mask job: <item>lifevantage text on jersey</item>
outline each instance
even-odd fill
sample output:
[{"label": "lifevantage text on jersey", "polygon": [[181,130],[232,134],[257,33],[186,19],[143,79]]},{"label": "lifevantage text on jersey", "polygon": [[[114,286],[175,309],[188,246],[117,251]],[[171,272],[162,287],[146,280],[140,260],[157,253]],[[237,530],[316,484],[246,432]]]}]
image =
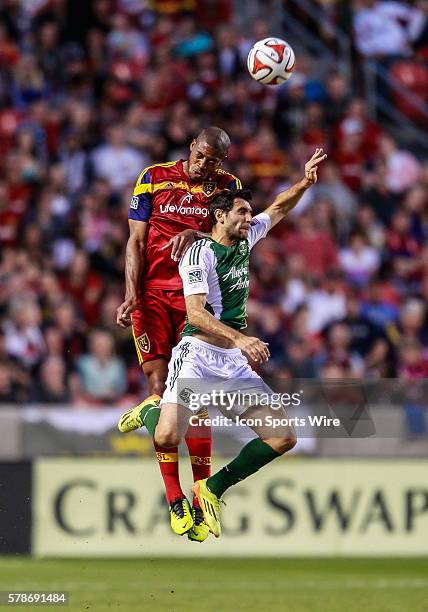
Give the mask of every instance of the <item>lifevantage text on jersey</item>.
[{"label": "lifevantage text on jersey", "polygon": [[164,214],[167,213],[176,213],[188,216],[189,215],[200,215],[205,218],[208,217],[209,212],[208,208],[204,208],[197,206],[184,206],[183,204],[177,205],[167,203],[169,204],[160,204],[160,213]]}]

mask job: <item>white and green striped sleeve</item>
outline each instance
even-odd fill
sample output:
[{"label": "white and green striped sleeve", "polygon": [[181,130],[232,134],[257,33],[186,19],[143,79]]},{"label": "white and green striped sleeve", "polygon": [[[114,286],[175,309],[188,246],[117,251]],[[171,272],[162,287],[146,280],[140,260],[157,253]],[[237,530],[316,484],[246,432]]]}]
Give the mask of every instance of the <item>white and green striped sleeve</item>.
[{"label": "white and green striped sleeve", "polygon": [[247,238],[250,250],[260,239],[265,238],[267,234],[271,227],[271,219],[267,213],[263,212],[253,217],[249,231],[248,238]]},{"label": "white and green striped sleeve", "polygon": [[184,296],[209,293],[209,284],[208,282],[210,273],[214,265],[214,253],[202,240],[194,243],[181,260],[179,266],[179,271],[183,284]]}]

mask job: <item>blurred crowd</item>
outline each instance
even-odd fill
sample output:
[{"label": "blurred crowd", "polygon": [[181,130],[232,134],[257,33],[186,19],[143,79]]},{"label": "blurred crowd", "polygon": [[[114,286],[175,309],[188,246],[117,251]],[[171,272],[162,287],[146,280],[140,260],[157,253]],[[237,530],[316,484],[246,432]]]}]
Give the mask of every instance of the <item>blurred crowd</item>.
[{"label": "blurred crowd", "polygon": [[[203,126],[219,125],[229,132],[233,143],[225,166],[253,190],[255,211],[263,210],[277,192],[301,178],[304,162],[317,146],[325,147],[329,157],[319,174],[319,180],[285,222],[254,250],[248,332],[268,340],[272,357],[263,372],[284,377],[368,378],[399,377],[409,381],[428,377],[428,218],[427,213],[428,161],[370,118],[359,88],[333,69],[320,77],[312,55],[299,54],[296,72],[285,86],[271,88],[257,84],[246,72],[245,59],[252,42],[273,34],[267,21],[260,16],[269,4],[278,11],[278,2],[254,2],[255,16],[248,28],[238,28],[237,2],[177,0],[96,0],[80,3],[69,0],[4,0],[0,13],[0,402],[127,404],[145,395],[145,382],[136,360],[129,330],[117,328],[115,312],[124,295],[124,251],[128,234],[127,215],[132,188],[143,166],[186,157],[189,143]],[[392,17],[401,28],[410,28],[408,41],[394,49],[394,56],[426,62],[427,3],[357,1],[351,15],[356,57],[390,53],[375,43],[382,30],[363,28],[375,39],[362,41],[360,24],[389,5],[401,5],[410,12]],[[336,3],[319,1],[317,5],[333,14]]]}]

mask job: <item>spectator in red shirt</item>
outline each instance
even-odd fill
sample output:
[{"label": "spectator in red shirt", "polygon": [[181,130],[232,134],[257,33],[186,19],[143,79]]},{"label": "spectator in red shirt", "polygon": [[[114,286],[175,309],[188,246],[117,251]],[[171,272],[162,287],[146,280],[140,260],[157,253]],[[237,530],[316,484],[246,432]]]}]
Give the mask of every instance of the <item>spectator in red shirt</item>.
[{"label": "spectator in red shirt", "polygon": [[354,192],[358,192],[362,184],[365,160],[363,150],[361,133],[350,131],[339,143],[333,154],[335,160],[338,166],[343,182]]},{"label": "spectator in red shirt", "polygon": [[417,240],[411,236],[410,230],[411,228],[411,219],[410,215],[407,211],[400,209],[392,216],[391,227],[386,234],[386,254],[388,259],[391,263],[396,276],[403,280],[410,280],[417,270],[419,265],[417,257],[420,252],[420,246]]},{"label": "spectator in red shirt", "polygon": [[422,344],[416,339],[406,339],[401,342],[398,354],[398,376],[403,382],[401,389],[402,398],[408,432],[409,436],[416,438],[426,434],[426,410],[427,406],[426,397],[426,387],[423,382],[428,378],[428,356],[424,353]]},{"label": "spectator in red shirt", "polygon": [[256,179],[273,182],[272,181],[284,176],[286,158],[284,153],[278,146],[275,133],[270,128],[264,127],[259,130],[255,135],[247,141],[243,148],[243,156],[249,162],[252,172]]},{"label": "spectator in red shirt", "polygon": [[324,277],[327,271],[337,266],[337,248],[331,237],[327,234],[318,230],[313,223],[312,216],[306,213],[295,220],[296,230],[289,235],[285,240],[285,250],[287,253],[300,254],[304,258],[307,270],[312,277],[319,278]]},{"label": "spectator in red shirt", "polygon": [[416,339],[404,339],[400,345],[399,352],[399,356],[398,373],[399,377],[409,381],[424,379],[428,379],[428,357],[425,353],[424,355],[422,343]]},{"label": "spectator in red shirt", "polygon": [[63,282],[63,288],[66,293],[74,297],[75,301],[79,306],[82,314],[87,324],[91,326],[97,324],[99,318],[100,304],[100,300],[104,287],[104,283],[101,277],[90,268],[90,262],[86,253],[82,251],[77,251],[69,268],[67,276]]},{"label": "spectator in red shirt", "polygon": [[307,146],[309,151],[317,147],[321,147],[325,150],[328,150],[328,133],[322,105],[318,102],[310,102],[306,108],[306,124],[302,136],[303,141]]},{"label": "spectator in red shirt", "polygon": [[343,145],[343,142],[351,136],[359,135],[358,144],[358,153],[366,161],[374,158],[379,148],[379,141],[382,131],[379,125],[368,118],[366,104],[364,100],[360,98],[354,98],[349,104],[345,115],[338,123],[335,136],[339,143],[339,147]]},{"label": "spectator in red shirt", "polygon": [[8,245],[15,245],[18,233],[20,221],[20,215],[15,212],[9,207],[8,192],[7,184],[4,182],[0,182],[0,246],[2,247]]}]

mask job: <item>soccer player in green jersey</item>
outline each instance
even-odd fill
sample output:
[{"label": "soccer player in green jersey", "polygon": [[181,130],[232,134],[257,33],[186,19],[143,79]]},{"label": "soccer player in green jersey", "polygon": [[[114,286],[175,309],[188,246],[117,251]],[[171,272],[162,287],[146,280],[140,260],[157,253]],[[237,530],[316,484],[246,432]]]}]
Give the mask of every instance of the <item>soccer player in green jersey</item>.
[{"label": "soccer player in green jersey", "polygon": [[[256,362],[266,362],[269,357],[268,345],[260,339],[243,335],[240,330],[246,326],[246,308],[249,292],[249,259],[251,248],[261,239],[295,207],[303,194],[317,179],[317,167],[326,157],[322,149],[317,149],[305,166],[305,176],[300,182],[280,193],[265,211],[253,217],[250,203],[251,193],[247,190],[223,191],[212,200],[210,207],[213,228],[211,236],[195,243],[182,258],[179,268],[185,295],[187,318],[180,343],[174,348],[169,366],[166,387],[160,408],[156,405],[145,405],[138,417],[139,424],[144,424],[157,443],[165,447],[177,446],[185,436],[190,419],[197,410],[189,400],[189,394],[194,395],[195,383],[204,383],[208,380],[235,383],[234,391],[244,383],[246,396],[259,397],[271,390],[249,365],[246,355]],[[220,500],[226,490],[295,446],[296,440],[294,429],[287,425],[273,431],[266,425],[268,416],[286,417],[284,409],[274,411],[268,404],[236,404],[229,414],[255,423],[251,427],[258,437],[247,443],[236,458],[208,479],[197,481],[193,489],[199,500],[208,527],[217,538],[220,534]]]}]

